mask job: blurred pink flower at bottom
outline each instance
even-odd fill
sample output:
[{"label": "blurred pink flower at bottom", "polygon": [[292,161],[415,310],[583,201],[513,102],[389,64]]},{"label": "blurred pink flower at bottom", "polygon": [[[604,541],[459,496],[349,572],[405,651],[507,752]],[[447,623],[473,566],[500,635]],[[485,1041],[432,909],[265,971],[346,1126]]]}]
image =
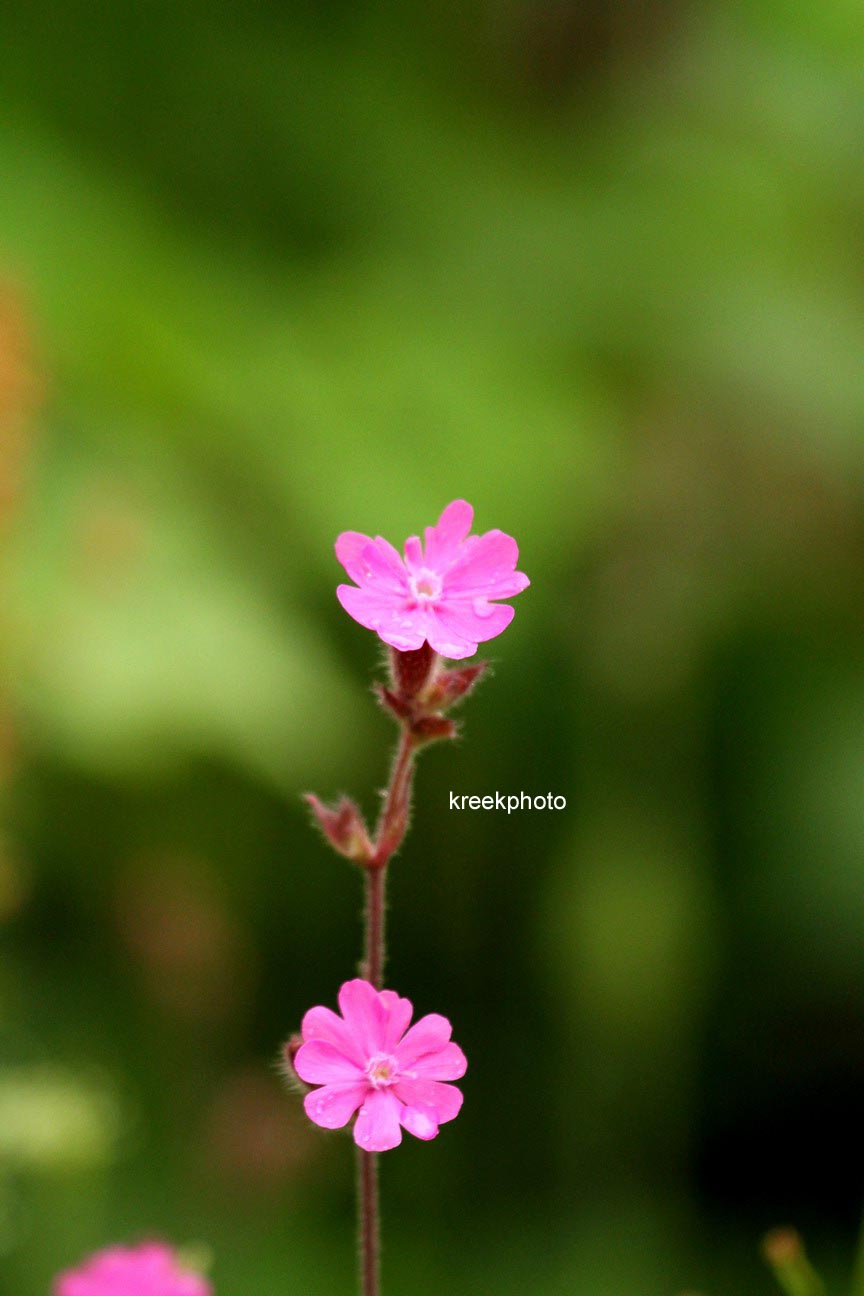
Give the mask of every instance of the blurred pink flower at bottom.
[{"label": "blurred pink flower at bottom", "polygon": [[68,1271],[58,1276],[53,1286],[53,1296],[211,1296],[212,1288],[204,1278],[180,1268],[173,1250],[162,1243],[150,1242],[132,1248],[112,1247],[92,1255],[78,1269]]}]

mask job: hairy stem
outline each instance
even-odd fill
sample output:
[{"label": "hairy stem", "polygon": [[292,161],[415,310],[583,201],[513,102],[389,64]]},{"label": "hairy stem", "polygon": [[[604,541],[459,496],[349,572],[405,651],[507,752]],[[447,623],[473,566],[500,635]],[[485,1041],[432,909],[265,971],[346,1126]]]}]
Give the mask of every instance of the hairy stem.
[{"label": "hairy stem", "polygon": [[378,1171],[378,1154],[357,1147],[358,1221],[360,1296],[380,1296],[380,1233]]},{"label": "hairy stem", "polygon": [[[382,989],[386,949],[385,939],[386,883],[388,861],[401,844],[408,827],[416,741],[406,726],[402,730],[376,833],[373,857],[365,867],[364,976],[378,990]],[[380,1296],[380,1227],[378,1173],[378,1155],[357,1147],[358,1221],[361,1296]]]},{"label": "hairy stem", "polygon": [[391,771],[390,778],[376,832],[374,854],[369,868],[383,869],[401,844],[407,830],[409,819],[415,753],[417,746],[417,741],[408,728],[403,726]]},{"label": "hairy stem", "polygon": [[379,867],[369,866],[365,871],[366,904],[365,909],[365,953],[363,965],[364,977],[378,990],[382,989],[385,954],[386,877],[387,869],[385,865]]}]

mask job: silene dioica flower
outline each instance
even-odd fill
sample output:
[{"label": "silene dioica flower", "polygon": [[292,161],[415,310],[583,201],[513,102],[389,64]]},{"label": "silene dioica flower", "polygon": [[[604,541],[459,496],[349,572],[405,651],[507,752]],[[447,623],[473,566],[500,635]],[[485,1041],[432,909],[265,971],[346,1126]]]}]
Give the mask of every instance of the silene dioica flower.
[{"label": "silene dioica flower", "polygon": [[425,547],[416,535],[405,541],[404,559],[387,540],[347,530],[336,541],[336,555],[355,585],[340,585],[336,593],[344,609],[362,625],[376,632],[385,643],[402,652],[419,649],[426,643],[445,658],[462,659],[476,654],[478,644],[499,635],[514,617],[513,607],[493,601],[515,596],[531,584],[524,574],[515,570],[519,550],[514,539],[498,529],[470,536],[474,508],[464,500],[455,500],[444,509],[436,525],[425,529]]},{"label": "silene dioica flower", "polygon": [[413,1011],[411,1003],[391,990],[376,991],[370,983],[360,978],[344,983],[339,993],[340,1016],[324,1006],[309,1009],[302,1022],[303,1041],[292,1062],[302,1081],[319,1086],[305,1096],[305,1112],[316,1124],[330,1129],[343,1127],[359,1109],[353,1133],[356,1144],[368,1152],[391,1150],[401,1142],[401,1128],[425,1141],[436,1137],[440,1124],[455,1118],[462,1104],[462,1093],[449,1082],[463,1077],[468,1063],[460,1048],[450,1040],[450,1021],[437,1014],[427,1014],[409,1028]]},{"label": "silene dioica flower", "polygon": [[190,1272],[181,1267],[173,1250],[160,1242],[148,1242],[132,1248],[112,1247],[97,1253],[88,1259],[77,1269],[60,1274],[54,1283],[53,1296],[211,1296],[211,1285],[201,1276]]}]

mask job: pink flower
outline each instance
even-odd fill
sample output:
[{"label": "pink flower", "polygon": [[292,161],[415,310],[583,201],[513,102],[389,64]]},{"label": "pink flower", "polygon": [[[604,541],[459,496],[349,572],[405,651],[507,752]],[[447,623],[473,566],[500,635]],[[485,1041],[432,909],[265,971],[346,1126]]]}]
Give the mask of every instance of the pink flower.
[{"label": "pink flower", "polygon": [[426,1015],[409,1029],[413,1005],[390,990],[379,991],[362,978],[345,983],[338,994],[341,1017],[324,1006],[308,1010],[302,1022],[303,1043],[294,1057],[294,1068],[302,1080],[320,1086],[306,1095],[304,1103],[308,1116],[322,1128],[342,1128],[359,1109],[353,1132],[355,1142],[366,1151],[385,1151],[401,1143],[401,1127],[424,1141],[436,1137],[439,1125],[456,1117],[462,1104],[461,1091],[445,1082],[459,1079],[468,1065],[460,1048],[450,1041],[450,1021],[437,1014]]},{"label": "pink flower", "polygon": [[347,612],[362,625],[377,632],[382,641],[401,651],[417,650],[426,642],[445,658],[460,659],[475,654],[478,644],[502,633],[515,615],[512,606],[490,601],[515,596],[529,585],[528,577],[514,569],[519,556],[515,540],[499,530],[491,530],[480,536],[468,535],[473,519],[473,507],[461,499],[447,505],[436,526],[425,529],[425,549],[417,536],[406,540],[403,558],[385,539],[348,531],[338,537],[335,548],[338,559],[356,585],[339,585],[336,595]]},{"label": "pink flower", "polygon": [[54,1296],[211,1296],[211,1286],[204,1278],[181,1269],[172,1250],[164,1244],[149,1241],[133,1248],[113,1247],[97,1253],[84,1262],[80,1268],[59,1275],[54,1284]]}]

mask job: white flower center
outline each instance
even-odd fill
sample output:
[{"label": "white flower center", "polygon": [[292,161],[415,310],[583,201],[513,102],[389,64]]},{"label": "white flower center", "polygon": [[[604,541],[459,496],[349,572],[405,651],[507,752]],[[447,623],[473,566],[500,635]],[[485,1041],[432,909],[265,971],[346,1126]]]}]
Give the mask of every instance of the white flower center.
[{"label": "white flower center", "polygon": [[395,1083],[398,1077],[398,1066],[394,1055],[379,1053],[372,1056],[369,1060],[366,1067],[366,1075],[373,1088],[377,1089],[387,1087]]},{"label": "white flower center", "polygon": [[427,568],[420,568],[411,575],[410,580],[411,591],[417,602],[426,603],[436,600],[440,597],[442,589],[442,581],[437,573]]}]

